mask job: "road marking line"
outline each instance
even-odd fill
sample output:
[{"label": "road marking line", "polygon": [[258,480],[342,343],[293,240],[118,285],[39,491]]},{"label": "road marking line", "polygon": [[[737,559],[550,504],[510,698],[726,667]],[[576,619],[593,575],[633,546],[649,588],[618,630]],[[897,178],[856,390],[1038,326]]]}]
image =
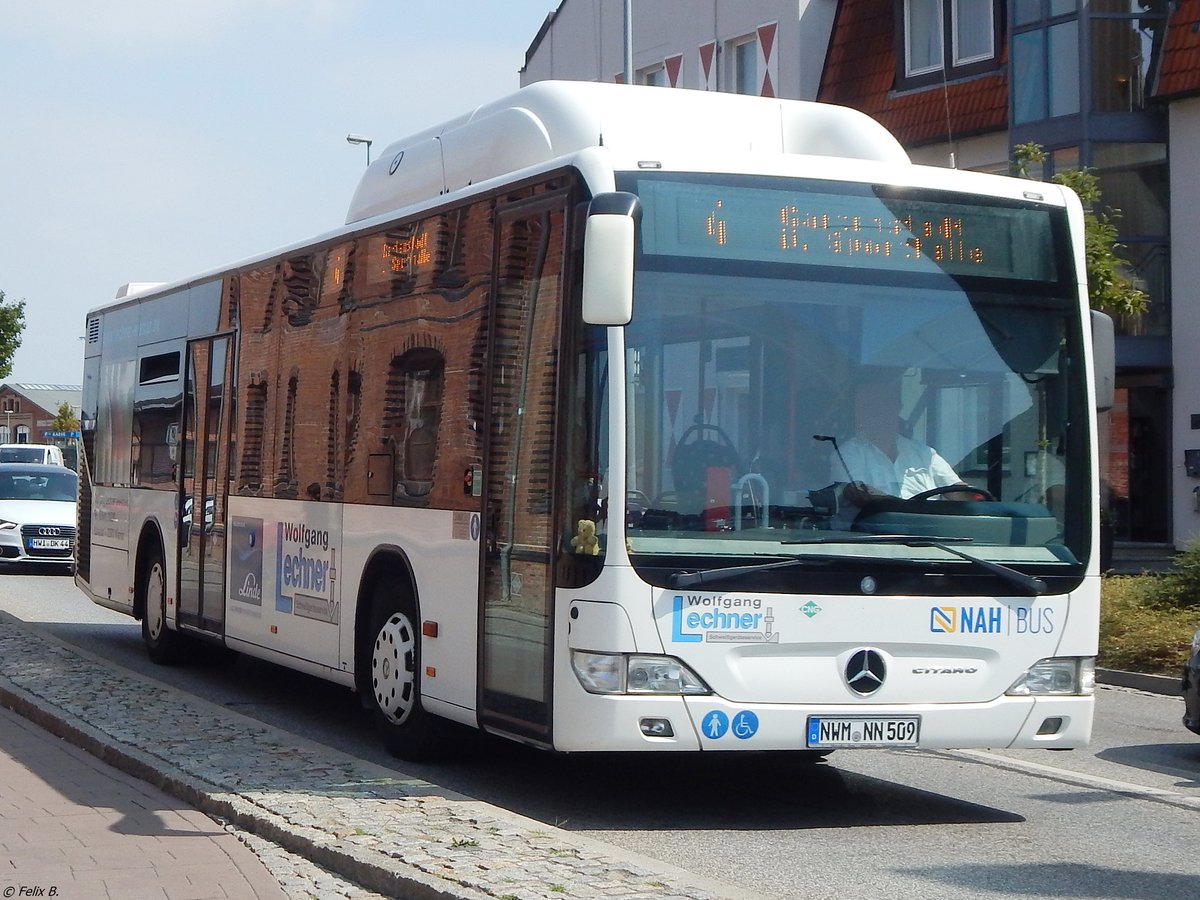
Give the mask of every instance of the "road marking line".
[{"label": "road marking line", "polygon": [[1200,797],[1193,796],[1177,792],[1104,777],[1012,758],[986,751],[964,750],[942,751],[975,759],[982,763],[1013,769],[1033,776],[1050,778],[1100,790],[1104,790],[1194,810],[1200,810]]}]

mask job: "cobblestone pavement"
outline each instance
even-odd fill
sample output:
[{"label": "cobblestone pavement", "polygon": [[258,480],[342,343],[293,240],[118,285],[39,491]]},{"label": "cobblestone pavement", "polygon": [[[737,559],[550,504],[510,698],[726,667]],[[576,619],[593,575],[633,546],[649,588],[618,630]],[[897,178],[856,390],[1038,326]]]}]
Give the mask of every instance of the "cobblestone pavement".
[{"label": "cobblestone pavement", "polygon": [[292,897],[514,898],[616,898],[620,900],[749,898],[747,892],[509,812],[282,731],[102,661],[0,611],[0,703],[110,763],[166,791],[235,829]]}]

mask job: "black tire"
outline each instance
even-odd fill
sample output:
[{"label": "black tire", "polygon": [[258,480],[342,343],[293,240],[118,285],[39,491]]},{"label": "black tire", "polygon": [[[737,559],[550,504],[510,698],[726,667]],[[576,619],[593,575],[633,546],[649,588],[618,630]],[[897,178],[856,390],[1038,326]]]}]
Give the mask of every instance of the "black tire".
[{"label": "black tire", "polygon": [[363,686],[368,704],[388,752],[402,759],[413,761],[427,760],[441,755],[444,736],[440,720],[425,710],[421,702],[420,680],[421,666],[420,630],[414,604],[388,577],[375,582],[371,597],[369,642],[364,655],[368,669]]},{"label": "black tire", "polygon": [[142,619],[142,636],[150,659],[158,665],[173,665],[183,658],[184,638],[166,625],[166,585],[165,566],[161,551],[155,548],[148,551],[139,575],[139,588],[145,601]]}]

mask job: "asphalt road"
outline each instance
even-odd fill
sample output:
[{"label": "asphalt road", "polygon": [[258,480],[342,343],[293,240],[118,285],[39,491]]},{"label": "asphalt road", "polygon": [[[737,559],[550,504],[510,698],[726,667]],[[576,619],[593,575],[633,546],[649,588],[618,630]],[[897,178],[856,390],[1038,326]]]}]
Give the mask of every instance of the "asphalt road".
[{"label": "asphalt road", "polygon": [[157,668],[146,659],[137,622],[91,605],[65,576],[0,574],[0,607],[108,661],[379,764],[385,764],[536,819],[776,897],[1191,898],[1200,895],[1200,862],[1193,848],[1200,821],[1200,738],[1182,729],[1180,699],[1118,688],[1099,689],[1093,745],[1085,751],[838,751],[824,764],[810,766],[774,756],[555,756],[498,740],[465,738],[457,757],[439,765],[403,764],[385,755],[356,699],[342,688],[244,657],[208,654],[185,668]]}]

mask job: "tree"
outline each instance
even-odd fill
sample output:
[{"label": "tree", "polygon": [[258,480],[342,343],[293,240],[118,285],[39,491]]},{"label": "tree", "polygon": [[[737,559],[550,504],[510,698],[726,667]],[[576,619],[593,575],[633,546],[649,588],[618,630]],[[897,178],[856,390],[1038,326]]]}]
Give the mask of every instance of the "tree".
[{"label": "tree", "polygon": [[61,432],[77,432],[80,428],[80,420],[75,414],[72,407],[68,402],[64,401],[58,408],[55,416],[51,422],[51,430]]},{"label": "tree", "polygon": [[[1149,297],[1128,277],[1126,264],[1116,253],[1120,247],[1116,223],[1121,211],[1102,207],[1099,180],[1095,173],[1085,168],[1057,172],[1050,180],[1073,190],[1079,196],[1084,208],[1085,240],[1085,263],[1090,305],[1097,310],[1117,316],[1132,316],[1144,313],[1149,305]],[[1029,164],[1044,162],[1046,154],[1041,146],[1033,142],[1014,146],[1014,172],[1023,177],[1029,177]]]},{"label": "tree", "polygon": [[8,302],[4,293],[0,289],[0,378],[6,378],[11,374],[13,358],[21,343],[21,337],[25,324],[23,301]]}]

